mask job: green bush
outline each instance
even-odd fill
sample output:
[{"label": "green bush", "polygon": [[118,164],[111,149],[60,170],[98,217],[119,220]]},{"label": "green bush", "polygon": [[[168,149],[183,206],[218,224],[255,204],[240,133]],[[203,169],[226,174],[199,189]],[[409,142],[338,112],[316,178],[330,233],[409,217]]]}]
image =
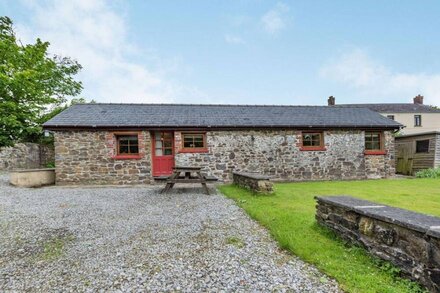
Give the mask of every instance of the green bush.
[{"label": "green bush", "polygon": [[440,178],[440,167],[436,168],[434,168],[422,170],[417,172],[416,175],[417,178]]},{"label": "green bush", "polygon": [[55,162],[49,162],[44,166],[47,168],[55,168]]}]

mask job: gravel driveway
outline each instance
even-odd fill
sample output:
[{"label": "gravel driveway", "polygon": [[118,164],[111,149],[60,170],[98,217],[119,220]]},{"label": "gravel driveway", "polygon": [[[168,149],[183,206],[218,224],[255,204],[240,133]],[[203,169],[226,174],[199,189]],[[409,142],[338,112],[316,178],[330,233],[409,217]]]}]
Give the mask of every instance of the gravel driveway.
[{"label": "gravel driveway", "polygon": [[108,187],[90,188],[49,187],[36,189],[27,189],[8,186],[6,175],[0,175],[0,291],[156,291],[246,291],[338,292],[337,284],[310,266],[280,250],[265,230],[253,221],[230,200],[220,195],[204,195],[197,189],[178,189],[167,195],[159,195],[160,186],[129,188],[112,188]]}]

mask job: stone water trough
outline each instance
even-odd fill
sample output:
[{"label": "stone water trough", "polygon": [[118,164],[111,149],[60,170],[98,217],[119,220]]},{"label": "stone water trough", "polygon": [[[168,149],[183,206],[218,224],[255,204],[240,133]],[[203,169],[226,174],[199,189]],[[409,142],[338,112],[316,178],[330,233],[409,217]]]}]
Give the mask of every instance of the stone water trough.
[{"label": "stone water trough", "polygon": [[10,173],[10,178],[9,180],[10,184],[19,187],[38,187],[55,184],[55,168],[46,168],[44,169],[35,169],[15,170]]}]

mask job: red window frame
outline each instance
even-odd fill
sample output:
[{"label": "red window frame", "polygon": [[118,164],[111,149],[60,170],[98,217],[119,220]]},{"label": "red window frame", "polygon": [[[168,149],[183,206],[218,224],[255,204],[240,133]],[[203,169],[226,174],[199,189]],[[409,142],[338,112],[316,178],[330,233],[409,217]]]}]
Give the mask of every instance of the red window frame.
[{"label": "red window frame", "polygon": [[[384,147],[384,135],[382,131],[365,131],[364,137],[365,141],[364,150],[364,154],[369,155],[384,155],[387,153]],[[379,136],[379,149],[366,149],[366,143],[367,135],[371,135],[373,134],[378,134]]]},{"label": "red window frame", "polygon": [[[182,132],[181,135],[181,148],[179,151],[179,152],[184,153],[204,153],[208,152],[207,141],[206,136],[206,132]],[[185,136],[187,135],[202,135],[203,141],[203,147],[186,147],[184,146],[185,140]]]},{"label": "red window frame", "polygon": [[[119,160],[134,159],[138,159],[142,158],[141,148],[140,133],[141,132],[113,132],[113,135],[115,143],[115,155],[111,158]],[[126,154],[120,154],[119,141],[118,137],[122,137],[120,136],[137,136],[138,140],[138,153]]]},{"label": "red window frame", "polygon": [[[301,134],[301,145],[300,150],[303,151],[325,151],[326,149],[324,141],[324,132],[322,131],[302,131]],[[320,137],[319,138],[320,145],[318,146],[310,146],[304,145],[304,136],[307,135],[317,135],[317,133]]]}]

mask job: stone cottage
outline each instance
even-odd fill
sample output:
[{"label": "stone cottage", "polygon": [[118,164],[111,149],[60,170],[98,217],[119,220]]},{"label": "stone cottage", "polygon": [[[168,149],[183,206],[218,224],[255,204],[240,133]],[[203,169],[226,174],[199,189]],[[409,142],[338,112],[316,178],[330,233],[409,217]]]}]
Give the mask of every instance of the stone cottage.
[{"label": "stone cottage", "polygon": [[144,184],[169,175],[175,165],[201,166],[206,173],[229,182],[232,178],[232,171],[250,171],[270,175],[276,179],[288,181],[383,178],[395,174],[393,132],[399,130],[400,124],[366,108],[352,108],[320,106],[199,105],[181,104],[78,104],[70,107],[44,124],[44,128],[53,132],[55,139],[55,153],[56,179],[58,184]]}]

